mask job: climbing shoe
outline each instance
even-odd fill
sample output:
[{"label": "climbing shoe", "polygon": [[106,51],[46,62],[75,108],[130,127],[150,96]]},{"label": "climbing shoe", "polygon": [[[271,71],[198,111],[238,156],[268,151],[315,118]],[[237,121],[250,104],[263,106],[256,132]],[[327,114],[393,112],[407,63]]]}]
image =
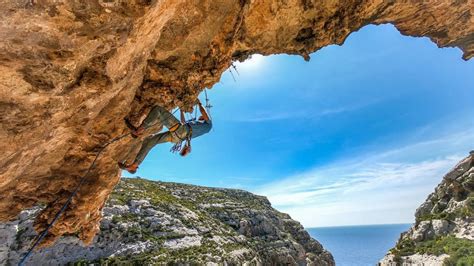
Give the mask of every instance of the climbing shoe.
[{"label": "climbing shoe", "polygon": [[138,129],[126,118],[125,117],[124,121],[128,128],[132,131],[134,131]]},{"label": "climbing shoe", "polygon": [[142,135],[144,131],[144,128],[140,126],[139,128],[135,127],[126,117],[124,120],[127,126],[131,131],[131,136],[134,138],[136,138]]},{"label": "climbing shoe", "polygon": [[133,138],[137,138],[143,135],[145,129],[144,127],[140,127],[135,130],[132,130],[131,135]]},{"label": "climbing shoe", "polygon": [[118,162],[118,165],[120,169],[125,170],[132,174],[135,174],[138,168],[138,164],[136,163],[130,164],[132,165],[127,165],[121,162]]}]

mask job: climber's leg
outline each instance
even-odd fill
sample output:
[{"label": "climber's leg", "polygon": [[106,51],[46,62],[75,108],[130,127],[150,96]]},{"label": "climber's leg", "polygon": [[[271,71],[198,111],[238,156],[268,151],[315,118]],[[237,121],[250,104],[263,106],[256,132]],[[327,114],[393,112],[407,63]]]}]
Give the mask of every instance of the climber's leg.
[{"label": "climber's leg", "polygon": [[128,165],[122,162],[117,163],[121,169],[126,170],[132,174],[133,174],[137,171],[139,164],[141,164],[151,149],[156,145],[160,143],[162,143],[173,140],[172,134],[169,131],[153,135],[146,138],[143,142],[141,148],[132,164]]},{"label": "climber's leg", "polygon": [[155,145],[166,142],[170,142],[173,140],[172,133],[168,131],[161,133],[157,134],[147,137],[143,142],[142,146],[135,159],[133,163],[134,164],[138,165],[142,163],[142,162],[146,157],[149,152]]},{"label": "climber's leg", "polygon": [[174,115],[164,108],[160,106],[155,106],[150,112],[145,119],[142,124],[142,127],[147,128],[151,126],[155,123],[160,123],[171,131],[174,131],[172,127],[177,127],[180,123],[179,121]]}]

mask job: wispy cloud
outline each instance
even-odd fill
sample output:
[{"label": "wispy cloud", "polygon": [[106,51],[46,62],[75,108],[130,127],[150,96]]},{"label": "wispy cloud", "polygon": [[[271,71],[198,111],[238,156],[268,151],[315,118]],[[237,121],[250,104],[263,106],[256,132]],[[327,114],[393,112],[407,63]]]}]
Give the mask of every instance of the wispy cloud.
[{"label": "wispy cloud", "polygon": [[198,174],[193,177],[194,178],[183,177],[177,174],[173,173],[174,174],[168,174],[160,175],[159,181],[171,182],[186,183],[204,186],[212,187],[216,187],[240,189],[246,189],[249,185],[254,184],[261,181],[263,178],[259,178],[247,176],[222,176],[217,180],[210,180],[206,179],[206,176],[202,176]]},{"label": "wispy cloud", "polygon": [[415,163],[388,163],[374,162],[369,165],[366,163],[361,164],[357,163],[342,165],[338,164],[328,169],[319,170],[315,170],[305,174],[288,178],[285,180],[269,186],[260,191],[263,194],[271,195],[272,201],[275,205],[281,207],[333,202],[333,196],[339,196],[357,193],[363,193],[379,189],[393,188],[409,186],[433,179],[440,180],[442,173],[460,159],[461,155],[452,155],[443,158]]},{"label": "wispy cloud", "polygon": [[238,117],[233,120],[233,121],[237,122],[256,123],[272,121],[283,120],[299,118],[303,117],[306,113],[302,111],[291,111],[279,112],[263,111],[259,111],[255,113],[246,117]]},{"label": "wispy cloud", "polygon": [[[291,176],[270,184],[266,184],[255,191],[258,194],[266,195],[276,208],[289,213],[307,226],[405,222],[413,220],[413,212],[440,181],[443,175],[459,160],[466,155],[474,141],[474,131],[466,131],[431,140],[419,142],[399,148],[362,156],[353,160],[340,161],[327,166],[314,169],[307,172]],[[420,154],[424,154],[424,160],[419,160]],[[444,146],[451,146],[447,151]],[[437,151],[445,151],[441,155]]]},{"label": "wispy cloud", "polygon": [[238,122],[256,123],[272,121],[294,119],[318,119],[327,116],[336,115],[348,112],[352,112],[364,108],[381,101],[381,99],[374,99],[361,103],[351,104],[344,106],[339,106],[331,108],[321,109],[314,108],[310,109],[306,108],[302,108],[297,110],[293,110],[277,111],[273,110],[257,111],[252,114],[247,114],[247,116],[235,118],[233,121]]}]

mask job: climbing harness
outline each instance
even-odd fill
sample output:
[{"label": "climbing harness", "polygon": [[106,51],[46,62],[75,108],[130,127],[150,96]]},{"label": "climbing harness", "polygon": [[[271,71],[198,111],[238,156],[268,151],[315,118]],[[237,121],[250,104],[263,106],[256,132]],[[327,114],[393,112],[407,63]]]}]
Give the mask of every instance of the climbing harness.
[{"label": "climbing harness", "polygon": [[[192,127],[187,123],[192,122],[194,122],[198,120],[197,116],[198,104],[196,104],[193,109],[194,109],[194,117],[192,111],[189,115],[188,113],[188,118],[185,124],[187,126],[188,132],[185,138],[184,139],[179,136],[176,132],[170,132],[176,137],[180,140],[171,147],[170,152],[175,153],[180,152],[181,155],[183,155],[184,148],[191,152],[191,145]],[[213,120],[210,113],[210,109],[213,107],[210,103],[210,101],[207,94],[207,89],[204,89],[205,95],[206,104],[205,106],[209,119]],[[184,142],[184,147],[183,145]]]},{"label": "climbing harness", "polygon": [[[172,146],[170,150],[170,152],[175,153],[180,152],[185,148],[191,149],[191,143],[192,129],[190,125],[186,123],[185,125],[187,128],[187,133],[185,138],[181,138],[176,132],[177,131],[171,132],[172,135],[173,133],[175,137],[179,139],[179,141]],[[183,148],[183,143],[185,143],[184,147]]]},{"label": "climbing harness", "polygon": [[[126,137],[127,136],[131,135],[131,132],[124,134],[113,139],[100,148],[91,164],[87,170],[85,174],[80,180],[80,181],[76,187],[70,195],[67,200],[61,208],[56,214],[51,222],[47,226],[36,238],[34,242],[27,252],[20,261],[18,265],[23,266],[26,260],[31,254],[38,244],[42,241],[54,224],[60,217],[63,212],[64,212],[71,202],[73,198],[78,192],[80,188],[85,182],[87,177],[94,166],[98,158],[103,151],[110,145]],[[151,127],[155,125],[159,122],[162,123],[163,119],[145,128],[145,129]],[[174,114],[178,109],[177,109],[171,114]]]}]

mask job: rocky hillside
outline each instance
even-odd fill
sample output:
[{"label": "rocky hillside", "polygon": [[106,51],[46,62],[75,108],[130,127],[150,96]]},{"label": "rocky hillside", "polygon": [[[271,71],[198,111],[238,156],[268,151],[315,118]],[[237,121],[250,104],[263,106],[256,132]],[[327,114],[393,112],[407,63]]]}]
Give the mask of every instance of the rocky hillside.
[{"label": "rocky hillside", "polygon": [[[55,224],[43,244],[51,244],[61,235],[79,232],[79,237],[86,243],[91,242],[99,228],[102,208],[121,175],[116,163],[134,150],[140,140],[127,137],[108,146],[96,160],[96,156],[109,141],[129,132],[124,122],[125,117],[138,126],[147,110],[157,104],[169,109],[178,107],[189,112],[199,93],[218,82],[222,73],[236,61],[241,61],[256,53],[266,55],[282,53],[300,55],[309,61],[309,54],[330,44],[342,44],[349,34],[369,24],[393,23],[404,35],[428,37],[440,47],[458,47],[466,60],[474,56],[474,5],[472,0],[462,1],[435,0],[431,1],[341,0],[328,1],[308,0],[262,1],[236,0],[37,0],[0,0],[0,142],[2,146],[0,157],[0,221],[16,219],[22,210],[41,204],[47,205],[37,217],[34,225],[37,230],[42,230],[62,206],[94,161],[95,165],[71,205]],[[146,133],[160,129],[160,124]]]},{"label": "rocky hillside", "polygon": [[[52,265],[76,262],[81,265],[100,264],[133,264],[137,265],[167,263],[227,263],[233,265],[241,265],[245,263],[271,265],[313,265],[324,266],[334,265],[334,258],[316,240],[312,239],[299,223],[291,219],[289,215],[281,213],[272,208],[268,200],[264,197],[240,190],[210,188],[172,183],[156,182],[143,179],[129,179],[123,178],[112,194],[103,209],[103,218],[100,224],[100,233],[95,237],[91,246],[85,247],[75,234],[61,237],[54,246],[45,248],[33,254],[28,261],[28,265]],[[32,227],[34,217],[40,212],[41,206],[22,212],[18,220],[12,222],[0,224],[0,265],[15,265],[27,249],[32,239],[36,235]]]},{"label": "rocky hillside", "polygon": [[474,264],[474,150],[471,155],[464,159],[449,172],[444,177],[433,193],[429,195],[427,199],[416,211],[416,223],[406,232],[402,234],[397,244],[381,262],[381,265],[388,265],[392,266],[401,264],[408,265],[464,265],[469,266]]}]

